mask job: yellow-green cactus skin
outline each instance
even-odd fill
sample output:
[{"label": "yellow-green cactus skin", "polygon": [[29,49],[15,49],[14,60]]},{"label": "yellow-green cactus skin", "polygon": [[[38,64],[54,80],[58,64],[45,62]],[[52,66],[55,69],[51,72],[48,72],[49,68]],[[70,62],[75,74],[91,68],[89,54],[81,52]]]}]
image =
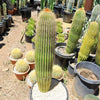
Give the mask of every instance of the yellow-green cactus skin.
[{"label": "yellow-green cactus skin", "polygon": [[96,53],[95,62],[96,64],[100,66],[100,31],[99,33],[98,40]]},{"label": "yellow-green cactus skin", "polygon": [[15,59],[18,59],[22,57],[22,53],[21,49],[17,48],[14,48],[11,52],[11,57]]},{"label": "yellow-green cactus skin", "polygon": [[16,62],[15,67],[18,72],[26,72],[29,68],[29,67],[28,63],[24,60],[22,59],[20,59]]},{"label": "yellow-green cactus skin", "polygon": [[92,47],[95,42],[96,36],[98,32],[98,23],[96,22],[91,22],[86,34],[85,34],[82,45],[81,46],[78,56],[78,62],[85,61],[86,61],[91,51]]},{"label": "yellow-green cactus skin", "polygon": [[52,71],[52,69],[54,57],[55,42],[56,26],[55,16],[54,14],[51,10],[47,8],[40,12],[37,24],[36,36],[35,41],[35,55],[36,67],[36,71],[37,81],[39,89],[41,92],[45,92],[49,91],[51,83]]},{"label": "yellow-green cactus skin", "polygon": [[36,81],[36,72],[37,71],[33,70],[29,73],[29,79],[32,84]]},{"label": "yellow-green cactus skin", "polygon": [[82,30],[85,20],[85,15],[86,17],[85,12],[82,8],[81,8],[77,10],[73,18],[73,23],[72,21],[71,29],[69,33],[69,37],[67,43],[66,52],[69,53],[73,53],[75,50],[77,42],[78,44],[78,39],[79,39],[82,32]]}]

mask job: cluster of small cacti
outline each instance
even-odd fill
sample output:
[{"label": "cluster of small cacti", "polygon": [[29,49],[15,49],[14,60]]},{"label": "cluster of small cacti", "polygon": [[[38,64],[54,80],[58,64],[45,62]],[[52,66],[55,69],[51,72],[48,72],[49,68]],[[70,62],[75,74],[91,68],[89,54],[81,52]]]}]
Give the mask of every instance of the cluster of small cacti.
[{"label": "cluster of small cacti", "polygon": [[96,37],[98,30],[98,23],[96,22],[91,22],[87,32],[84,37],[83,42],[80,49],[78,56],[78,62],[85,61],[86,61],[91,51],[92,47],[95,42]]},{"label": "cluster of small cacti", "polygon": [[64,34],[59,33],[57,36],[57,42],[56,40],[57,43],[62,42],[64,42],[65,41]]},{"label": "cluster of small cacti", "polygon": [[15,67],[16,71],[21,72],[25,72],[29,69],[29,65],[28,64],[25,60],[21,59],[20,59],[16,62]]},{"label": "cluster of small cacti", "polygon": [[94,21],[96,21],[97,16],[100,14],[100,5],[97,5],[93,8],[92,13],[90,20],[91,18],[91,22]]},{"label": "cluster of small cacti", "polygon": [[53,65],[53,69],[52,76],[54,78],[59,79],[63,76],[63,72],[62,68],[58,65]]},{"label": "cluster of small cacti", "polygon": [[38,19],[37,25],[36,36],[35,51],[35,55],[36,67],[36,71],[37,81],[39,89],[41,92],[45,92],[49,91],[51,83],[52,71],[53,62],[54,58],[55,39],[56,27],[55,15],[54,14],[51,10],[47,8],[40,12]]},{"label": "cluster of small cacti", "polygon": [[63,32],[62,22],[58,21],[57,22],[57,32],[58,34]]},{"label": "cluster of small cacti", "polygon": [[34,35],[35,25],[35,20],[31,18],[28,20],[28,24],[27,25],[25,34],[28,36],[33,36]]},{"label": "cluster of small cacti", "polygon": [[35,51],[33,50],[29,51],[28,51],[25,56],[26,60],[29,62],[34,62],[35,60]]},{"label": "cluster of small cacti", "polygon": [[68,0],[67,9],[68,12],[72,12],[72,11],[74,4],[75,0]]},{"label": "cluster of small cacti", "polygon": [[17,48],[14,48],[11,52],[11,57],[15,59],[18,59],[22,57],[22,53],[21,49]]},{"label": "cluster of small cacti", "polygon": [[77,10],[73,18],[73,21],[71,26],[71,30],[70,30],[68,39],[67,43],[66,52],[69,53],[73,53],[74,52],[79,39],[81,35],[83,26],[85,21],[85,11],[84,10],[80,8],[80,9]]},{"label": "cluster of small cacti", "polygon": [[4,18],[7,18],[7,7],[6,3],[3,3],[3,8]]},{"label": "cluster of small cacti", "polygon": [[78,0],[77,7],[78,8],[82,8],[83,2],[83,0]]},{"label": "cluster of small cacti", "polygon": [[96,64],[100,66],[100,31],[99,33],[98,40],[96,53],[95,62]]},{"label": "cluster of small cacti", "polygon": [[29,73],[29,79],[32,84],[36,81],[36,72],[37,71],[33,70]]}]

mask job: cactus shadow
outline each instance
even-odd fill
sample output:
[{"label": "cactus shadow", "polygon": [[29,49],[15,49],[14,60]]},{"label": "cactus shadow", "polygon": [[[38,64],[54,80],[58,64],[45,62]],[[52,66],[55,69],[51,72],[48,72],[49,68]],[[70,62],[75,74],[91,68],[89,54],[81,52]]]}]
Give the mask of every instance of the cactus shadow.
[{"label": "cactus shadow", "polygon": [[0,43],[0,49],[6,44],[4,43]]}]

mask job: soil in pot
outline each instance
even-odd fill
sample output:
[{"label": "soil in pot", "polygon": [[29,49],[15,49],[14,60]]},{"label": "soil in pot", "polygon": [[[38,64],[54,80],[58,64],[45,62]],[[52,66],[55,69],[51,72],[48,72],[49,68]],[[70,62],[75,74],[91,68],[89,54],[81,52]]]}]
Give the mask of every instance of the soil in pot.
[{"label": "soil in pot", "polygon": [[81,75],[86,78],[90,80],[94,80],[97,81],[98,79],[96,75],[91,71],[85,68],[81,68],[77,70],[80,74]]}]

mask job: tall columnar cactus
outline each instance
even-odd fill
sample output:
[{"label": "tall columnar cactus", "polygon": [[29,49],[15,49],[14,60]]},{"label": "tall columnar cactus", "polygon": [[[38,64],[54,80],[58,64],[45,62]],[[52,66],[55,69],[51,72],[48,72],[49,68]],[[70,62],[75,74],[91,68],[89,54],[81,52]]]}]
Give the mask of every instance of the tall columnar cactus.
[{"label": "tall columnar cactus", "polygon": [[22,6],[22,0],[19,0],[19,10]]},{"label": "tall columnar cactus", "polygon": [[96,55],[95,59],[95,63],[100,66],[100,33],[99,33],[97,46]]},{"label": "tall columnar cactus", "polygon": [[82,8],[83,2],[83,0],[78,0],[77,7],[78,8]]},{"label": "tall columnar cactus", "polygon": [[100,13],[100,5],[97,5],[93,8],[91,18],[91,22],[96,20],[97,17]]},{"label": "tall columnar cactus", "polygon": [[72,9],[74,5],[74,1],[76,0],[68,0],[67,9],[68,12],[72,12]]},{"label": "tall columnar cactus", "polygon": [[3,8],[4,18],[7,18],[7,7],[6,3],[3,3]]},{"label": "tall columnar cactus", "polygon": [[96,22],[91,22],[87,32],[84,37],[83,42],[80,49],[78,56],[78,62],[84,61],[87,60],[88,57],[93,45],[95,41],[98,30],[98,23]]},{"label": "tall columnar cactus", "polygon": [[45,9],[42,11],[41,12],[39,15],[37,26],[36,35],[36,46],[35,53],[36,69],[37,81],[39,89],[42,92],[46,92],[50,89],[51,81],[52,71],[53,61],[54,55],[54,51],[55,45],[54,47],[55,41],[56,25],[55,16],[51,11],[51,9],[50,11],[47,7],[47,9]]},{"label": "tall columnar cactus", "polygon": [[76,43],[77,45],[78,39],[79,39],[82,32],[82,30],[85,20],[85,11],[84,10],[80,8],[80,9],[77,10],[74,16],[73,21],[71,27],[70,34],[69,32],[69,37],[67,43],[66,51],[67,53],[71,53],[74,52],[74,51],[76,47]]},{"label": "tall columnar cactus", "polygon": [[1,4],[0,7],[0,22],[2,22],[1,13]]},{"label": "tall columnar cactus", "polygon": [[26,0],[23,0],[23,7],[27,6],[26,5]]}]

